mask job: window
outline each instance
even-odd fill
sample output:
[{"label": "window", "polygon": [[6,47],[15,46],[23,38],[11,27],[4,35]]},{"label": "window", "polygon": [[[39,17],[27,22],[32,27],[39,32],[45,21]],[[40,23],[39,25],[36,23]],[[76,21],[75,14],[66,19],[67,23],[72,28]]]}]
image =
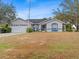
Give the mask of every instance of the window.
[{"label": "window", "polygon": [[53,32],[57,32],[58,30],[58,24],[57,23],[53,23],[52,26],[52,30]]}]

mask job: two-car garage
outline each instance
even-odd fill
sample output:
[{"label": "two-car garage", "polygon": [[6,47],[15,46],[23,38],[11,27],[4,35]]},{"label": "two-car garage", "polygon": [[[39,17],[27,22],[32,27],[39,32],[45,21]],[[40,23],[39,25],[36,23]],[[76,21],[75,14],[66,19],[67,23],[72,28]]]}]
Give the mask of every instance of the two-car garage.
[{"label": "two-car garage", "polygon": [[13,21],[11,25],[12,33],[22,32],[25,33],[28,26],[28,24],[26,20],[19,19],[14,21]]},{"label": "two-car garage", "polygon": [[26,32],[27,26],[14,26],[10,27],[12,28],[12,33],[20,32],[24,32],[22,33]]}]

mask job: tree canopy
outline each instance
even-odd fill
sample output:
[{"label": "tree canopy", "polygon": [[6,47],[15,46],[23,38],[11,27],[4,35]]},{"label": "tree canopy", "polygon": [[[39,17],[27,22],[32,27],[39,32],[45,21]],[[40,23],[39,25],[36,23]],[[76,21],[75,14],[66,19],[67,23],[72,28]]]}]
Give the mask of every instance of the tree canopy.
[{"label": "tree canopy", "polygon": [[53,12],[55,14],[55,18],[62,20],[66,20],[72,23],[77,25],[79,22],[79,1],[77,0],[64,0],[60,5],[61,9],[59,8]]},{"label": "tree canopy", "polygon": [[3,0],[0,0],[0,20],[3,20],[4,19],[8,21],[9,24],[10,22],[10,21],[15,19],[16,17],[16,12],[14,6],[11,4],[6,4],[3,2],[1,1]]}]

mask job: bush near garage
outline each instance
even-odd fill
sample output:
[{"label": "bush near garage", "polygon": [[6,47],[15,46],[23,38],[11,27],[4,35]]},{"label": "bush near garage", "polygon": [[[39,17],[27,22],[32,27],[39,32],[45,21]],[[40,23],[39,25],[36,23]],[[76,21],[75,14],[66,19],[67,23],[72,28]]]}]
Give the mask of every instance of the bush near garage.
[{"label": "bush near garage", "polygon": [[26,31],[27,32],[29,33],[34,32],[32,28],[27,28]]},{"label": "bush near garage", "polygon": [[7,24],[0,26],[0,32],[3,33],[10,33],[11,31],[11,29],[8,24]]}]

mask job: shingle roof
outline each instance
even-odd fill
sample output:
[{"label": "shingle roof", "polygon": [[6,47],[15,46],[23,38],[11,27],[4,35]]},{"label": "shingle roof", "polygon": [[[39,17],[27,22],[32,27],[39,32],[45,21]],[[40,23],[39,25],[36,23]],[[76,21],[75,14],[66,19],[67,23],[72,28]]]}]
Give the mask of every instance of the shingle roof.
[{"label": "shingle roof", "polygon": [[29,21],[33,23],[39,23],[47,19],[30,19]]},{"label": "shingle roof", "polygon": [[[30,19],[29,21],[33,23],[39,23],[43,21],[48,20],[44,18],[45,19]],[[18,18],[14,21],[19,20],[21,20],[27,22],[28,22],[28,18],[27,20],[25,20],[21,18]]]},{"label": "shingle roof", "polygon": [[[42,23],[45,22],[53,20],[53,21],[57,19],[47,18],[49,19],[43,18],[45,19],[29,19],[29,21],[35,24],[41,23],[42,21]],[[15,19],[17,20],[21,20],[25,22],[28,22],[28,19],[26,20],[19,18]],[[59,21],[59,20],[58,19],[58,21]]]}]

